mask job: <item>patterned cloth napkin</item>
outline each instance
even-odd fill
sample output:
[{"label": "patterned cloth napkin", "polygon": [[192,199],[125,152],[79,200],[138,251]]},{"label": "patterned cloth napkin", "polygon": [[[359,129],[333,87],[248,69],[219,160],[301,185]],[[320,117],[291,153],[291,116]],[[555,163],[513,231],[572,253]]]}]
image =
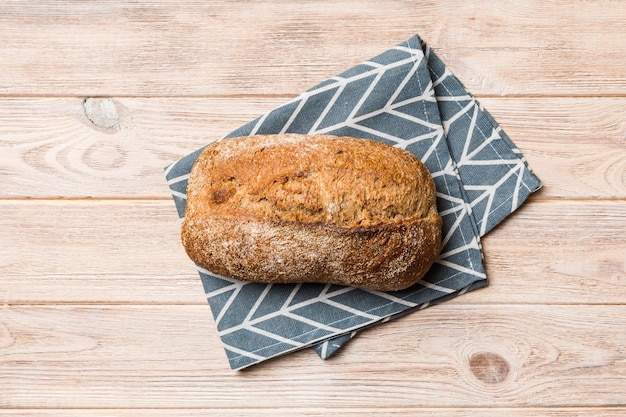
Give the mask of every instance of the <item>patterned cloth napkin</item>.
[{"label": "patterned cloth napkin", "polygon": [[[198,269],[217,328],[232,369],[241,369],[276,356],[305,347],[313,347],[321,358],[328,358],[360,330],[435,304],[487,285],[481,250],[480,238],[516,209],[533,192],[540,188],[540,181],[531,171],[520,152],[494,120],[425,43],[417,35],[401,44],[314,87],[226,136],[233,137],[257,134],[294,133],[322,133],[374,139],[408,150],[420,158],[430,170],[436,184],[438,209],[443,221],[441,253],[426,277],[409,289],[387,293],[334,285],[312,284],[268,284],[248,283],[212,274],[203,268]],[[184,217],[187,181],[192,164],[202,148],[168,166],[165,174],[180,217]]]}]

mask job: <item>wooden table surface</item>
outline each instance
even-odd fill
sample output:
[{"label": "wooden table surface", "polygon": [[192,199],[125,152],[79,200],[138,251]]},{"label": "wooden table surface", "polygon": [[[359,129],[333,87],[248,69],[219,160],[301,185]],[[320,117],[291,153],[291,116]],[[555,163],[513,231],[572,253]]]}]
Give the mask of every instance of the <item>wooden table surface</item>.
[{"label": "wooden table surface", "polygon": [[[0,415],[39,416],[335,415],[454,416],[626,416],[626,2],[601,0],[306,1],[35,1],[1,0],[0,15]],[[308,349],[237,372],[229,370],[200,282],[179,241],[179,222],[162,173],[163,166],[236,128],[312,86],[418,33],[493,115],[519,147],[545,186],[483,240],[490,286],[364,332],[325,362]]]}]

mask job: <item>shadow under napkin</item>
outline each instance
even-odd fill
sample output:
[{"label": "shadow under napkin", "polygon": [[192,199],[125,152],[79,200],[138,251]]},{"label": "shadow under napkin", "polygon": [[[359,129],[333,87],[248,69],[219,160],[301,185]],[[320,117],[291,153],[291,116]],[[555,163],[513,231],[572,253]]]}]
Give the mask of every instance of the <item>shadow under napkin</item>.
[{"label": "shadow under napkin", "polygon": [[[541,186],[518,150],[493,119],[420,38],[415,37],[318,85],[226,136],[233,137],[257,134],[296,133],[318,133],[374,139],[406,149],[421,159],[431,172],[436,185],[438,210],[443,220],[442,248],[439,257],[427,275],[417,284],[406,290],[386,293],[333,285],[313,284],[268,284],[249,283],[215,275],[198,268],[215,321],[232,369],[240,369],[270,358],[312,345],[320,357],[327,358],[360,330],[423,308],[487,285],[479,239],[511,213],[533,192]],[[180,217],[184,216],[187,180],[193,163],[202,148],[167,167],[165,173]]]}]

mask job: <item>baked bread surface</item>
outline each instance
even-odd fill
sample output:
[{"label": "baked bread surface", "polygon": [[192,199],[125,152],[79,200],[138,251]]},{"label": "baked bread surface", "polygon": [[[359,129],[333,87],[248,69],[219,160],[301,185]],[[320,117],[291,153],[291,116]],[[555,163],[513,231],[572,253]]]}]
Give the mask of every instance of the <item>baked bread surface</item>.
[{"label": "baked bread surface", "polygon": [[441,220],[437,212],[434,183],[426,167],[411,153],[373,140],[321,135],[282,134],[252,136],[227,139],[210,144],[194,162],[188,183],[186,212],[181,231],[182,242],[189,257],[198,265],[216,274],[249,281],[269,283],[323,282],[386,291],[405,289],[418,281],[429,269],[440,250]]}]

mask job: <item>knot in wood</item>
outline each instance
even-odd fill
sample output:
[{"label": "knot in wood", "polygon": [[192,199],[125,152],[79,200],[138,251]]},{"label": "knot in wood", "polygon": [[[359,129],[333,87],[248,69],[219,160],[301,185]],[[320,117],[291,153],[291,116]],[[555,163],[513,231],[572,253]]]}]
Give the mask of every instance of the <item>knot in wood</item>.
[{"label": "knot in wood", "polygon": [[110,130],[116,128],[119,124],[119,116],[116,104],[112,99],[106,98],[86,98],[83,104],[85,113],[87,117],[94,126],[101,129]]},{"label": "knot in wood", "polygon": [[472,355],[469,362],[470,369],[476,378],[485,383],[493,384],[494,383],[499,383],[505,380],[510,371],[510,365],[503,357],[497,354],[488,352],[480,352]]}]

